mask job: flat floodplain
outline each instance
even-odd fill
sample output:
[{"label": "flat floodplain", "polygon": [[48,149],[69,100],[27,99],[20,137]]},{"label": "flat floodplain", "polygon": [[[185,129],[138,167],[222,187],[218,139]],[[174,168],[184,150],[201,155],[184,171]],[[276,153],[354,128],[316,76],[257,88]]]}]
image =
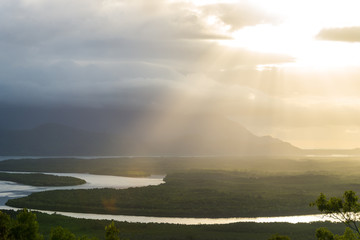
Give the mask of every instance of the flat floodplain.
[{"label": "flat floodplain", "polygon": [[[64,162],[63,169],[59,168],[58,171],[65,170],[73,164],[72,170],[76,170],[78,165],[82,165],[82,171],[87,171],[100,173],[130,173],[167,174],[164,184],[139,188],[121,189],[60,190],[35,193],[27,197],[7,201],[9,206],[22,207],[45,210],[124,215],[170,217],[205,217],[212,218],[235,217],[258,217],[309,214],[318,213],[316,209],[309,207],[309,203],[315,200],[320,192],[330,195],[340,195],[346,190],[351,189],[355,191],[360,191],[360,178],[356,174],[356,161],[349,159],[348,164],[344,166],[344,158],[340,164],[334,159],[328,161],[308,159],[303,160],[285,159],[272,160],[255,158],[226,158],[222,161],[217,158],[180,158],[176,159],[156,158],[149,158],[127,159],[49,159],[30,159],[31,164],[26,165],[26,160],[5,161],[0,163],[0,170],[3,164],[9,170],[33,170],[34,163],[40,165],[42,170],[52,171],[52,164],[58,165],[60,161]],[[10,169],[12,164],[19,161],[25,164],[15,164],[22,169]]]}]

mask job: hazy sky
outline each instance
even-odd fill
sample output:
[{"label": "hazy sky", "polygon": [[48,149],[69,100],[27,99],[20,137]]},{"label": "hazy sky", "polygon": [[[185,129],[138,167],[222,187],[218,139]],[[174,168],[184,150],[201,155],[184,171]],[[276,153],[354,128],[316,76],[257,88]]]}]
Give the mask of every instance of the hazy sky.
[{"label": "hazy sky", "polygon": [[220,114],[239,122],[257,135],[272,135],[302,148],[347,148],[360,147],[360,20],[358,0],[236,0],[192,0],[37,0],[0,0],[0,103],[4,105],[31,106],[76,106],[98,108],[118,108],[122,107],[158,110],[190,114],[200,112]]}]

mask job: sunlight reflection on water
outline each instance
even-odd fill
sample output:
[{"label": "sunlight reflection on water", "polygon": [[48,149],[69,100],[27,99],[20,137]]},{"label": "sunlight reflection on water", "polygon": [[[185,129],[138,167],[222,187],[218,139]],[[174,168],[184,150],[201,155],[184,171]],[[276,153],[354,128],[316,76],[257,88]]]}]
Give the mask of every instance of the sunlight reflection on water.
[{"label": "sunlight reflection on water", "polygon": [[[23,197],[35,192],[59,189],[80,189],[103,188],[107,188],[105,187],[120,189],[132,187],[139,187],[153,185],[158,185],[165,182],[163,180],[164,176],[154,176],[146,178],[139,178],[121,177],[76,173],[50,173],[56,175],[77,177],[85,180],[87,183],[79,186],[61,187],[38,187],[28,186],[11,182],[0,181],[0,209],[18,209],[10,207],[4,205],[8,199]],[[328,221],[333,220],[321,215],[308,215],[296,216],[274,217],[242,218],[186,218],[164,217],[154,217],[132,216],[119,215],[99,214],[78,213],[66,212],[57,212],[55,213],[70,217],[92,219],[101,219],[121,221],[147,223],[166,223],[190,225],[203,224],[225,224],[239,222],[269,223],[276,222],[301,223],[306,223],[320,221]],[[39,211],[48,213],[53,215],[54,211]]]},{"label": "sunlight reflection on water", "polygon": [[[111,188],[122,189],[132,187],[139,187],[162,184],[164,176],[153,176],[145,178],[138,178],[111,176],[74,173],[47,173],[52,175],[77,177],[85,180],[88,183],[77,186],[55,187],[38,187],[30,186],[4,181],[0,181],[0,209],[17,209],[5,205],[8,199],[23,197],[35,192],[50,190],[65,189],[81,189],[104,188]],[[271,223],[277,222],[298,223],[306,223],[318,221],[331,221],[333,220],[322,215],[303,215],[295,216],[273,217],[241,218],[187,218],[165,217],[126,216],[122,215],[93,214],[66,212],[55,212],[58,214],[78,218],[105,220],[111,220],[144,223],[165,223],[191,225],[204,224],[224,224],[240,222]],[[39,211],[48,213],[53,215],[54,211]]]},{"label": "sunlight reflection on water", "polygon": [[[49,211],[35,210],[37,211],[50,214],[54,214],[54,213],[66,216],[83,219],[106,220],[111,220],[127,222],[134,223],[166,223],[171,224],[194,225],[204,225],[223,224],[238,223],[242,222],[265,223],[307,223],[323,221],[329,221],[336,222],[332,219],[323,215],[303,215],[295,216],[273,217],[242,218],[187,218],[165,217],[158,217],[136,216],[119,215],[99,214],[80,213],[66,212],[59,212]],[[1,209],[12,209],[17,210],[19,209],[6,206],[2,206]]]},{"label": "sunlight reflection on water", "polygon": [[153,185],[159,185],[165,182],[163,180],[164,176],[153,176],[141,178],[136,178],[115,176],[97,175],[90,174],[68,173],[45,173],[48,174],[63,176],[70,176],[80,178],[86,181],[88,183],[81,185],[75,186],[53,187],[44,187],[30,186],[7,181],[0,181],[0,207],[4,207],[6,202],[10,199],[22,197],[29,195],[34,192],[53,190],[78,189],[110,188],[123,189],[133,187],[141,187]]}]

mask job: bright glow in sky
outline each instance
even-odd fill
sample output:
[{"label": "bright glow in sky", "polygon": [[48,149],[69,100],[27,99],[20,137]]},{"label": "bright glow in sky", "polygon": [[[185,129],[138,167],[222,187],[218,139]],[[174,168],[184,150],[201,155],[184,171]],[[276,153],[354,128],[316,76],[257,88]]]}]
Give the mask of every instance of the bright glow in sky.
[{"label": "bright glow in sky", "polygon": [[[342,92],[343,86],[352,81],[356,81],[351,73],[352,69],[360,67],[360,41],[331,41],[331,39],[322,39],[319,35],[322,30],[348,28],[360,26],[360,18],[358,14],[360,7],[360,2],[355,0],[335,1],[321,0],[317,1],[305,0],[298,1],[278,0],[253,0],[248,2],[279,18],[279,22],[273,23],[262,23],[237,29],[231,33],[232,39],[219,41],[222,45],[237,48],[243,48],[258,52],[285,54],[294,58],[293,62],[265,65],[256,67],[260,72],[270,68],[282,69],[282,76],[285,82],[294,81],[290,77],[297,78],[303,74],[301,85],[307,88],[320,88],[318,92],[310,91],[306,93],[313,97],[298,97],[296,91],[292,97],[294,101],[284,100],[295,105],[301,105],[304,109],[317,108],[321,109],[328,105],[338,109],[340,103],[344,109],[353,109],[354,113],[358,110],[359,97],[346,97],[346,92]],[[355,138],[359,136],[358,131],[350,131],[331,123],[326,123],[325,116],[319,116],[324,125],[305,128],[287,130],[275,127],[258,133],[263,134],[270,134],[289,141],[303,147],[311,148],[315,146],[341,148],[356,147]],[[352,117],[349,111],[345,110],[344,119]],[[360,29],[353,29],[358,32],[353,34],[360,35]],[[285,116],[284,110],[277,113]],[[339,78],[329,76],[335,73]],[[280,88],[283,86],[273,86],[273,88]],[[298,140],[294,140],[296,135]],[[358,129],[353,127],[349,129]],[[252,129],[256,132],[256,128]]]},{"label": "bright glow in sky", "polygon": [[[186,125],[172,120],[170,112],[179,111],[190,116],[201,113],[219,115],[235,119],[257,135],[271,135],[303,148],[359,148],[360,130],[360,27],[360,0],[150,0],[125,1],[121,0],[18,0],[0,0],[0,106],[31,106],[35,108],[78,107],[104,109],[135,109],[140,112],[164,112],[164,124],[170,127]],[[16,121],[9,121],[6,128]]]},{"label": "bright glow in sky", "polygon": [[[335,28],[360,26],[360,19],[356,9],[360,9],[360,2],[355,0],[339,1],[327,1],[323,0],[315,1],[297,1],[275,0],[271,1],[261,0],[255,0],[250,2],[282,19],[279,24],[261,24],[242,28],[232,33],[233,40],[222,40],[221,43],[233,47],[239,47],[261,52],[289,54],[296,59],[295,65],[299,66],[314,67],[333,67],[356,66],[360,61],[360,43],[333,42],[317,39],[317,36],[321,30],[330,27]],[[336,57],[330,57],[335,55]]]}]

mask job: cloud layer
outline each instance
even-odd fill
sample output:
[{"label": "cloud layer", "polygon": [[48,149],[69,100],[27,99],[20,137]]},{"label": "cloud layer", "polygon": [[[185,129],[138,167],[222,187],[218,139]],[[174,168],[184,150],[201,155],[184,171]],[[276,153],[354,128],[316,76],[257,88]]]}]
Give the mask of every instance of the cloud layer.
[{"label": "cloud layer", "polygon": [[360,26],[356,26],[358,27],[354,27],[334,28],[329,28],[321,30],[317,36],[319,39],[326,40],[335,41],[354,42],[360,42]]},{"label": "cloud layer", "polygon": [[[293,63],[297,59],[286,54],[257,52],[244,48],[227,46],[222,40],[232,40],[234,31],[265,24],[276,25],[282,23],[282,19],[244,0],[224,3],[195,4],[191,1],[143,0],[50,0],[1,0],[0,5],[0,105],[39,108],[69,108],[124,109],[151,110],[172,113],[192,114],[201,112],[229,116],[240,121],[256,133],[262,134],[270,133],[269,129],[281,129],[273,135],[289,140],[292,130],[305,127],[318,127],[324,124],[351,129],[357,124],[359,102],[357,98],[360,74],[357,67],[324,71],[316,69],[297,69],[279,67],[284,63]],[[325,29],[319,33],[318,38],[329,40],[359,42],[359,27]],[[335,117],[342,113],[350,118]],[[330,100],[335,96],[337,101]],[[265,38],[259,41],[269,41]],[[336,57],[329,54],[329,58]]]},{"label": "cloud layer", "polygon": [[[235,16],[230,6],[197,6],[185,2],[149,1],[141,0],[131,1],[95,0],[65,1],[19,0],[15,1],[5,0],[0,4],[0,44],[1,56],[0,87],[6,93],[1,95],[0,101],[9,102],[21,102],[39,104],[49,103],[114,105],[119,101],[123,104],[129,102],[146,103],[154,101],[162,94],[166,95],[169,91],[183,87],[189,76],[196,74],[206,74],[234,67],[291,61],[291,57],[276,55],[255,53],[240,49],[235,51],[221,46],[213,41],[230,37],[226,29],[227,25],[236,28],[265,21],[256,17],[261,15],[259,11],[248,5],[241,4],[235,8],[248,14],[240,18]],[[215,22],[208,22],[213,16],[217,17]]]}]

